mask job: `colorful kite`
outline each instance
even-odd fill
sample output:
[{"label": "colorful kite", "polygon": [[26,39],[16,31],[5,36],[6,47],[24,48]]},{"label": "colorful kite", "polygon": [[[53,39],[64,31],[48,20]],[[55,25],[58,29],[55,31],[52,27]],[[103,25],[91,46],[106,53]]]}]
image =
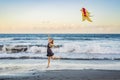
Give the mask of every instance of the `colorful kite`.
[{"label": "colorful kite", "polygon": [[93,21],[89,18],[91,17],[89,12],[84,8],[81,9],[82,15],[82,21],[88,20],[87,21],[91,22]]}]

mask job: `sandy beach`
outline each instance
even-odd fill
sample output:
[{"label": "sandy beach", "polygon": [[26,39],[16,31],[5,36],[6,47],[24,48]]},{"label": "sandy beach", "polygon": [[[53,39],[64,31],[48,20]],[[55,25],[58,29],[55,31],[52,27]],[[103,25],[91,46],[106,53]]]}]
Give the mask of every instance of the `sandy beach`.
[{"label": "sandy beach", "polygon": [[88,69],[84,70],[52,70],[40,71],[36,71],[32,73],[26,75],[18,76],[6,76],[8,77],[4,76],[0,77],[0,80],[120,80],[120,71],[116,70],[93,70]]},{"label": "sandy beach", "polygon": [[46,68],[47,61],[45,60],[47,59],[15,59],[11,60],[3,59],[5,60],[1,60],[0,65],[0,80],[120,80],[120,62],[116,60],[91,60],[93,61],[89,60],[52,60],[50,68]]}]

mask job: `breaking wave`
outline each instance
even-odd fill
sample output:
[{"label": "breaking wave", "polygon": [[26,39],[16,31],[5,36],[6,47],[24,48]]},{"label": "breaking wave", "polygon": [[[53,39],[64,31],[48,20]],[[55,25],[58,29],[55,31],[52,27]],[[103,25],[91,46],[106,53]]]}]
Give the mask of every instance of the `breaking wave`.
[{"label": "breaking wave", "polygon": [[[80,53],[78,54],[83,53],[87,53],[94,54],[92,53],[103,54],[120,54],[120,50],[119,45],[113,46],[112,45],[110,46],[107,45],[107,43],[102,45],[103,44],[86,44],[72,43],[74,44],[70,43],[64,43],[66,44],[57,45],[55,46],[59,46],[57,48],[53,48],[53,51],[56,53]],[[42,45],[0,45],[0,50],[1,52],[12,53],[17,53],[24,52],[29,53],[27,52],[32,53],[46,53],[46,48],[47,48],[46,46],[48,45],[44,45],[40,44]]]}]

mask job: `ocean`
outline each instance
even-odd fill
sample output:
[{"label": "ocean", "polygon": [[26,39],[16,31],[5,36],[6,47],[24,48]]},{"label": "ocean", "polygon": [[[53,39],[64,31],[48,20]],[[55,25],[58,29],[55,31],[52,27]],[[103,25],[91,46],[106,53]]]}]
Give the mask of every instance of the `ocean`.
[{"label": "ocean", "polygon": [[64,70],[69,69],[89,69],[116,70],[120,70],[120,34],[50,34],[51,38],[55,39],[54,40],[54,44],[59,47],[52,49],[54,53],[55,56],[58,56],[63,57],[59,60],[52,60],[51,63],[51,67],[48,69],[46,69],[47,63],[47,58],[46,53],[47,55],[47,49],[46,47],[48,43],[48,35],[46,34],[0,34],[0,76],[11,75],[17,75],[17,72],[20,76],[21,75],[35,71],[55,70],[59,70],[64,69]]},{"label": "ocean", "polygon": [[[50,35],[54,40],[54,44],[59,47],[58,48],[54,48],[52,49],[53,51],[56,56],[60,56],[65,59],[101,59],[120,59],[120,34],[50,34]],[[0,34],[0,57],[1,59],[8,58],[37,58],[42,59],[47,58],[46,53],[46,47],[48,43],[48,35],[46,34]]]}]

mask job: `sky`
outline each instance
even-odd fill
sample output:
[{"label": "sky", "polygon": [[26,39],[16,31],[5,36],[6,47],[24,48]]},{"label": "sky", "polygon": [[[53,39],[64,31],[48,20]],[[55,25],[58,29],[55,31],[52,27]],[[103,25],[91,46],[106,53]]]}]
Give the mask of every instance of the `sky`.
[{"label": "sky", "polygon": [[[108,33],[120,33],[120,9],[120,0],[0,0],[0,33]],[[91,14],[93,22],[90,22],[86,21],[82,22],[82,18],[80,10],[83,7],[85,7]]]}]

